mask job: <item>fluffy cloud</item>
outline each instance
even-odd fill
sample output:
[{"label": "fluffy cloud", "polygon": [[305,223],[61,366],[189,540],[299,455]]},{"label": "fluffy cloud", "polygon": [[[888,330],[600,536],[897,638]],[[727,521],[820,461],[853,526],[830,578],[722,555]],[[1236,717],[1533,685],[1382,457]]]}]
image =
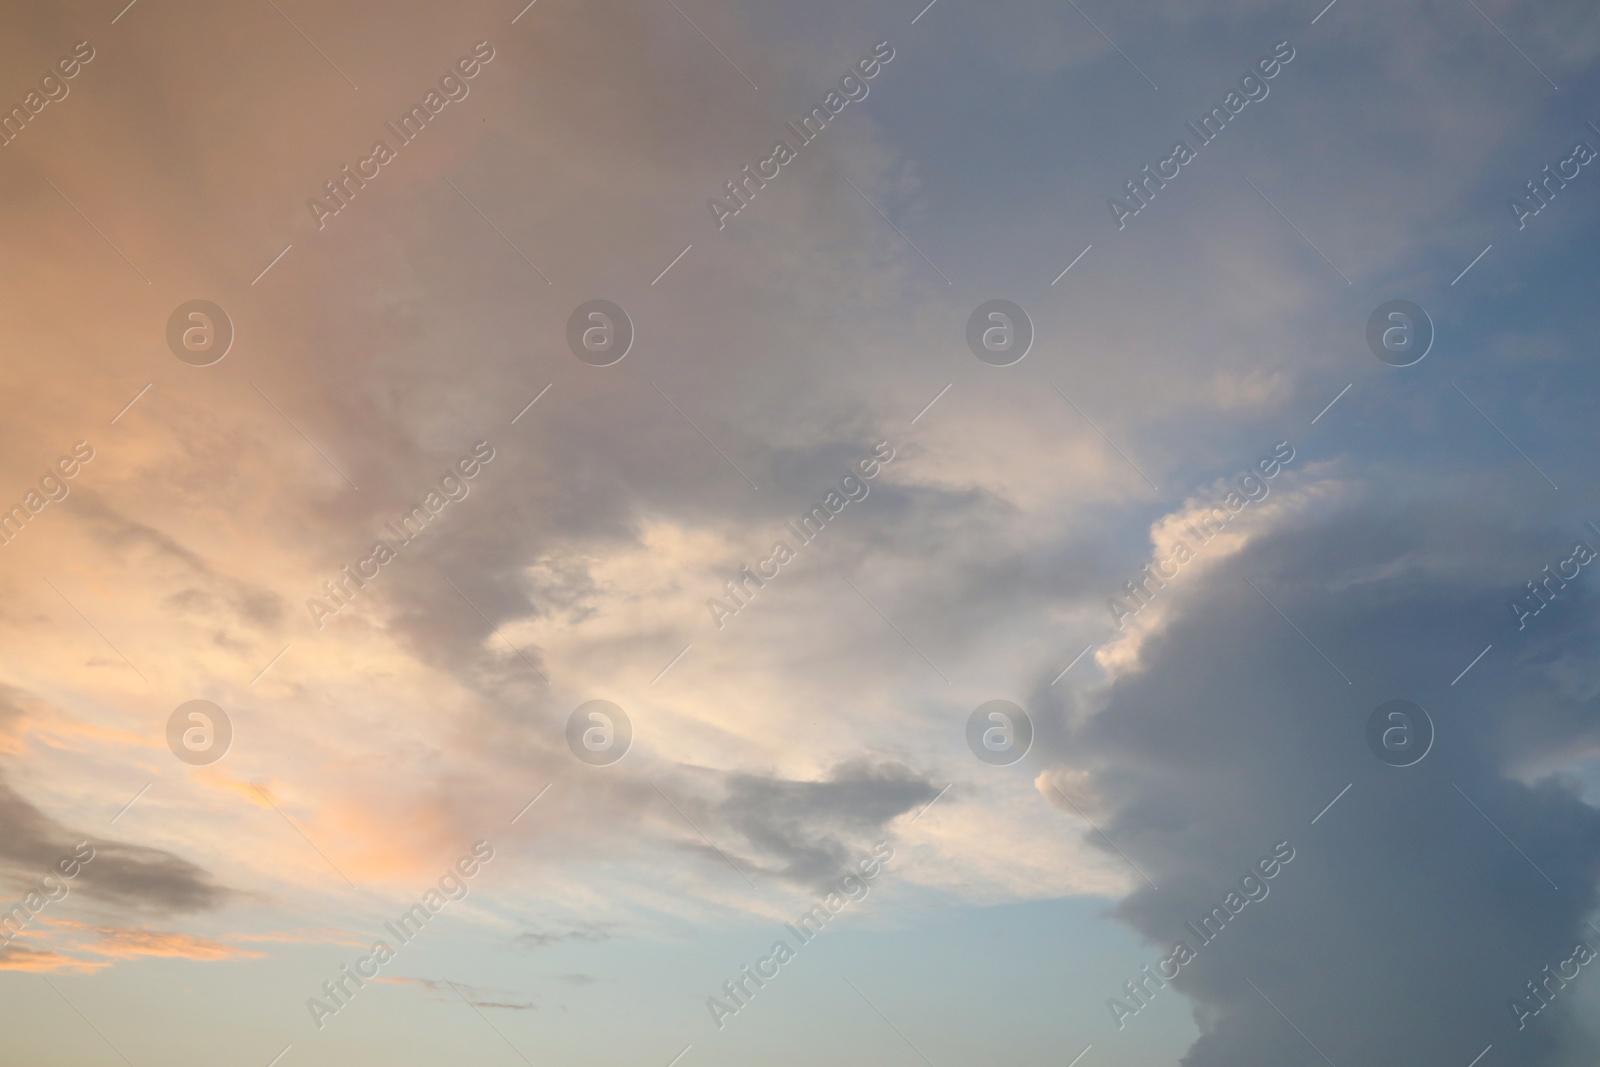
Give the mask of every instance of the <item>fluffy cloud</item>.
[{"label": "fluffy cloud", "polygon": [[[1395,1056],[1417,1063],[1465,1063],[1491,1042],[1526,1062],[1562,1062],[1588,1047],[1565,1002],[1521,1033],[1507,1004],[1593,933],[1586,922],[1600,877],[1600,815],[1583,801],[1570,777],[1600,740],[1600,692],[1591,680],[1576,688],[1563,663],[1596,634],[1592,615],[1576,623],[1577,631],[1518,640],[1501,625],[1495,655],[1451,688],[1478,635],[1503,619],[1513,560],[1470,569],[1445,566],[1451,553],[1540,543],[1487,511],[1441,516],[1375,490],[1342,493],[1331,512],[1279,511],[1265,528],[1201,572],[1143,642],[1139,665],[1116,673],[1056,758],[1089,777],[1104,809],[1104,831],[1161,887],[1141,886],[1122,901],[1116,913],[1164,951],[1224,897],[1231,877],[1275,842],[1288,840],[1300,854],[1265,902],[1251,909],[1172,984],[1194,1002],[1202,1034],[1185,1063],[1322,1062],[1306,1038],[1336,1063]],[[1429,711],[1439,734],[1430,755],[1414,768],[1396,769],[1379,762],[1364,747],[1365,718],[1394,696],[1417,700]],[[1348,783],[1351,790],[1314,826],[1312,820]],[[1304,636],[1246,583],[1252,579]]]}]

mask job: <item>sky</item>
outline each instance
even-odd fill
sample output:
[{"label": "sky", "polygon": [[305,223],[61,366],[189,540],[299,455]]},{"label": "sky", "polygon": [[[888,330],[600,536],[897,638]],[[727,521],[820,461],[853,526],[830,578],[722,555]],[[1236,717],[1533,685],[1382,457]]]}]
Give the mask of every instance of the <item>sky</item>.
[{"label": "sky", "polygon": [[61,2],[0,7],[0,1058],[47,1067],[330,1067],[335,1064],[856,1065],[1579,1067],[1600,1056],[1600,618],[1593,230],[1600,220],[1600,11],[1574,0],[1295,0],[728,3],[723,0]]}]

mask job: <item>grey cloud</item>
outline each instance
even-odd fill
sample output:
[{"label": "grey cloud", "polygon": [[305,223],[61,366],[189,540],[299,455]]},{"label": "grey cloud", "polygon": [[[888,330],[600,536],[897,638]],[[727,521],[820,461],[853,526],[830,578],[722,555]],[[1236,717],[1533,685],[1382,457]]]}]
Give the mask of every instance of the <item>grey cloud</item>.
[{"label": "grey cloud", "polygon": [[[14,891],[21,892],[55,869],[56,863],[73,852],[76,842],[87,840],[94,848],[94,857],[71,883],[73,891],[111,907],[151,913],[194,912],[219,908],[232,892],[214,881],[206,869],[166,850],[106,840],[100,834],[74,830],[49,816],[22,795],[0,773],[0,825],[7,827],[0,839],[0,872]],[[19,716],[21,691],[8,687],[0,695],[0,723]]]},{"label": "grey cloud", "polygon": [[9,829],[0,843],[0,863],[18,890],[35,882],[72,851],[75,842],[86,840],[94,847],[94,859],[83,867],[73,883],[73,889],[110,906],[160,913],[205,911],[222,906],[231,892],[215,882],[204,868],[163,849],[103,840],[99,834],[75,831],[48,817],[0,778],[0,819]]},{"label": "grey cloud", "polygon": [[594,977],[586,974],[578,973],[571,973],[558,976],[558,980],[574,986],[582,986],[592,984],[597,980]]},{"label": "grey cloud", "polygon": [[95,860],[83,869],[79,879],[85,893],[109,904],[131,908],[165,912],[187,912],[211,910],[222,906],[233,893],[217,883],[204,868],[165,850],[115,842],[95,843]]},{"label": "grey cloud", "polygon": [[482,999],[492,993],[504,992],[497,990],[487,990],[464,983],[452,982],[446,979],[437,979],[403,977],[383,980],[397,984],[417,984],[439,995],[429,999],[439,1002],[452,1003],[465,998],[470,1005],[477,1008],[491,1008],[520,1011],[537,1010],[537,1005],[531,1002],[508,1001]]},{"label": "grey cloud", "polygon": [[162,530],[124,514],[103,495],[89,489],[80,489],[74,497],[74,507],[102,548],[133,566],[133,556],[142,553],[147,567],[152,559],[159,565],[171,568],[175,580],[186,583],[166,598],[168,608],[212,621],[219,627],[219,643],[229,643],[220,629],[246,628],[261,631],[274,631],[284,617],[285,601],[275,592],[218,572],[206,558]]},{"label": "grey cloud", "polygon": [[[1375,487],[1336,515],[1288,524],[1174,594],[1176,616],[1146,647],[1144,668],[1113,682],[1081,730],[1046,736],[1058,764],[1091,770],[1095,791],[1111,813],[1100,825],[1161,889],[1143,886],[1114,911],[1149,940],[1152,966],[1180,938],[1200,954],[1172,984],[1193,1002],[1202,1034],[1183,1061],[1187,1067],[1248,1063],[1321,1064],[1306,1038],[1336,1063],[1397,1062],[1461,1066],[1490,1043],[1520,1064],[1559,1064],[1594,1055],[1560,999],[1519,1033],[1509,1004],[1581,939],[1600,947],[1600,935],[1586,925],[1600,877],[1600,817],[1564,779],[1515,777],[1517,765],[1593,750],[1600,733],[1595,686],[1570,684],[1580,661],[1591,675],[1600,628],[1592,612],[1570,614],[1565,624],[1518,636],[1504,602],[1524,557],[1548,540],[1550,531],[1517,530],[1492,513],[1446,515],[1389,500]],[[1413,699],[1429,711],[1439,733],[1432,753],[1414,768],[1391,769],[1367,752],[1362,730],[1372,709],[1394,696]],[[1204,948],[1184,927],[1215,908],[1249,865],[1285,840],[1298,854],[1272,881],[1268,899],[1250,905]],[[1492,638],[1495,652],[1455,687],[1450,679]],[[1247,576],[1304,632],[1304,639],[1244,581]],[[1349,782],[1353,788],[1316,826],[1310,821]],[[1120,996],[1124,975],[1105,975],[1106,996]],[[1349,685],[1306,641],[1307,637],[1352,679]],[[1428,555],[1457,566],[1426,565]]]},{"label": "grey cloud", "polygon": [[857,855],[885,833],[888,822],[934,799],[941,787],[934,780],[897,763],[861,760],[837,765],[826,779],[815,782],[741,773],[728,777],[725,797],[714,806],[717,818],[745,841],[746,863],[779,878],[814,889],[832,884]]},{"label": "grey cloud", "polygon": [[0,819],[9,829],[0,843],[0,863],[18,890],[33,883],[73,851],[74,842],[86,840],[94,847],[94,859],[83,866],[73,884],[74,890],[110,906],[160,913],[205,911],[222,906],[231,892],[215,882],[204,868],[163,849],[102,840],[98,834],[76,832],[48,817],[0,778]]},{"label": "grey cloud", "polygon": [[568,942],[598,943],[610,940],[612,925],[604,923],[582,924],[566,931],[527,931],[514,937],[513,943],[530,950],[545,948]]}]

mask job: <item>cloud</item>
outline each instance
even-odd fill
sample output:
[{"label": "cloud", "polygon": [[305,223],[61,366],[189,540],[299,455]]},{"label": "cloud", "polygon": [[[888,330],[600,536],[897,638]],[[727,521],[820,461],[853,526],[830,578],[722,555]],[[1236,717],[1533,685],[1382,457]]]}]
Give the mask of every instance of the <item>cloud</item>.
[{"label": "cloud", "polygon": [[[55,866],[74,851],[77,842],[88,841],[94,850],[93,860],[82,864],[76,877],[65,882],[71,892],[115,913],[172,914],[201,912],[219,908],[233,895],[200,866],[168,850],[102,838],[101,834],[80,832],[47,814],[13,787],[6,771],[0,771],[0,819],[9,829],[0,841],[0,875],[16,894],[31,889],[46,874],[58,873]],[[143,746],[145,739],[127,732],[80,721],[18,687],[0,688],[0,737],[6,738],[4,748],[18,757],[28,752],[27,740],[37,737],[53,748],[76,749],[107,743]]]},{"label": "cloud", "polygon": [[[1562,1002],[1520,1032],[1508,1004],[1583,939],[1600,944],[1587,923],[1600,879],[1600,812],[1583,803],[1572,780],[1550,772],[1600,740],[1600,702],[1593,682],[1574,689],[1567,681],[1567,660],[1591,661],[1600,625],[1591,613],[1561,631],[1516,636],[1503,601],[1518,585],[1518,557],[1553,536],[1549,530],[1523,530],[1485,508],[1441,516],[1393,485],[1339,493],[1319,514],[1286,508],[1260,516],[1253,535],[1193,574],[1144,642],[1138,664],[1114,674],[1078,727],[1053,742],[1052,761],[1064,790],[1101,803],[1101,828],[1161,889],[1142,884],[1114,910],[1163,954],[1180,938],[1199,948],[1184,924],[1206,915],[1250,864],[1285,840],[1298,852],[1262,902],[1251,905],[1171,984],[1193,1002],[1202,1033],[1183,1061],[1189,1067],[1258,1062],[1321,1063],[1307,1039],[1336,1063],[1393,1060],[1460,1067],[1490,1043],[1524,1063],[1553,1064],[1593,1055]],[[1363,741],[1366,718],[1377,705],[1396,696],[1414,699],[1430,711],[1438,733],[1433,752],[1417,766],[1398,770],[1374,759]],[[1499,664],[1482,664],[1457,687],[1449,683],[1489,630]],[[1351,791],[1314,825],[1311,820],[1349,783]],[[1479,560],[1474,568],[1450,565],[1462,553]],[[1521,547],[1496,558],[1484,546]],[[1523,769],[1540,760],[1544,770],[1529,779]],[[1106,996],[1124,996],[1109,975]]]},{"label": "cloud", "polygon": [[358,938],[344,931],[328,929],[270,931],[257,933],[239,933],[232,936],[233,941],[244,943],[270,943],[332,945],[364,949],[369,946],[370,941]]},{"label": "cloud", "polygon": [[525,931],[514,938],[513,943],[530,950],[545,948],[558,944],[574,942],[591,943],[600,943],[611,939],[611,925],[602,923],[584,926],[561,932],[543,932]]},{"label": "cloud", "polygon": [[216,883],[203,868],[166,850],[100,839],[77,833],[47,816],[0,778],[0,819],[10,828],[0,843],[0,865],[11,880],[27,885],[50,872],[61,858],[71,852],[75,841],[90,840],[95,848],[94,860],[84,865],[72,885],[75,890],[102,903],[116,907],[163,913],[206,911],[222,906],[231,893]]},{"label": "cloud", "polygon": [[88,960],[72,957],[51,949],[36,949],[13,942],[0,948],[0,970],[12,970],[46,974],[53,973],[91,974],[114,965],[110,960]]},{"label": "cloud", "polygon": [[892,820],[934,799],[942,786],[902,765],[859,760],[837,765],[824,780],[801,781],[751,774],[733,774],[727,778],[725,797],[714,806],[717,817],[746,841],[746,862],[794,884],[820,889],[833,883],[873,841],[883,838]]},{"label": "cloud", "polygon": [[215,882],[204,868],[165,850],[115,842],[96,844],[95,860],[83,869],[80,879],[84,893],[111,904],[160,912],[190,912],[211,910],[222,906],[233,893]]},{"label": "cloud", "polygon": [[69,973],[93,973],[121,962],[155,957],[205,962],[266,958],[264,953],[234,945],[178,932],[87,923],[45,915],[24,933],[22,941],[43,942],[45,947],[36,948],[15,942],[0,949],[0,969]]},{"label": "cloud", "polygon": [[571,973],[557,976],[558,980],[574,986],[582,986],[592,984],[597,980],[593,976],[580,973]]},{"label": "cloud", "polygon": [[93,940],[77,942],[78,949],[113,959],[132,959],[149,956],[205,961],[252,958],[265,958],[264,953],[182,933],[144,929],[104,926],[57,920],[52,925],[52,930],[90,936]]},{"label": "cloud", "polygon": [[538,1010],[537,1005],[531,1002],[481,999],[493,993],[502,992],[497,990],[486,990],[463,983],[417,977],[380,977],[371,980],[381,983],[404,985],[408,984],[419,985],[440,995],[429,999],[439,1002],[453,1003],[465,998],[473,1007],[521,1011]]}]

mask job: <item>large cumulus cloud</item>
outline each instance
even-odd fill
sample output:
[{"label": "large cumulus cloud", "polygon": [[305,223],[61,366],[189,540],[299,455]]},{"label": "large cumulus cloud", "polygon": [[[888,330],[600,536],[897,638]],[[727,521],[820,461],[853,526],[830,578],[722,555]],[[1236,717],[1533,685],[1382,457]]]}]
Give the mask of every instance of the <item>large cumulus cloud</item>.
[{"label": "large cumulus cloud", "polygon": [[[1422,492],[1409,501],[1375,487],[1344,493],[1334,505],[1289,509],[1238,552],[1173,586],[1163,627],[1146,637],[1139,664],[1117,673],[1058,750],[1059,765],[1041,780],[1101,809],[1103,830],[1153,879],[1119,903],[1115,913],[1151,941],[1152,962],[1182,939],[1199,953],[1171,984],[1193,1002],[1202,1034],[1183,1062],[1189,1065],[1397,1061],[1460,1066],[1491,1044],[1519,1063],[1567,1063],[1594,1052],[1568,1012],[1570,993],[1520,1028],[1510,1001],[1570,957],[1577,941],[1600,942],[1589,922],[1600,876],[1600,812],[1585,803],[1573,774],[1600,751],[1600,689],[1592,679],[1597,626],[1590,598],[1574,589],[1565,618],[1520,634],[1506,605],[1529,559],[1564,540],[1563,530],[1474,508],[1440,509]],[[1387,766],[1368,750],[1363,732],[1372,710],[1393,697],[1413,700],[1429,712],[1438,734],[1429,756],[1408,769]],[[1262,902],[1249,904],[1210,945],[1185,928],[1216,908],[1256,860],[1284,840],[1297,851]],[[1491,655],[1451,685],[1486,636],[1494,639]],[[1131,1002],[1108,974],[1107,993]]]}]

